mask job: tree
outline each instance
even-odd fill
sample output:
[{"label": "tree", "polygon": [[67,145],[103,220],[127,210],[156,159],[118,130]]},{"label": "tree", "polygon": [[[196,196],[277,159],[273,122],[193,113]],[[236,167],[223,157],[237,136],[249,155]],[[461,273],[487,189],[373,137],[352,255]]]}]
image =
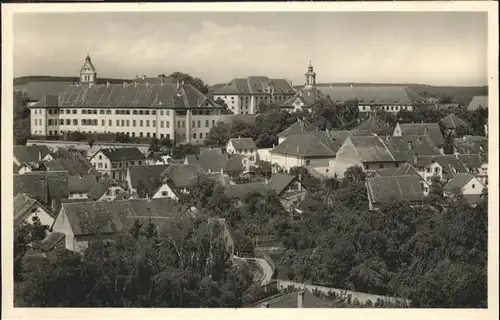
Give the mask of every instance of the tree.
[{"label": "tree", "polygon": [[365,174],[363,170],[360,166],[352,166],[348,168],[347,169],[344,174],[344,181],[346,181],[349,183],[363,183],[365,180]]},{"label": "tree", "polygon": [[23,92],[19,91],[14,91],[13,122],[13,127],[14,145],[25,145],[30,135],[30,111],[28,107],[28,99],[27,95]]},{"label": "tree", "polygon": [[[72,131],[68,133],[67,138],[70,141],[82,141],[86,139],[86,135],[83,133],[79,131]],[[94,140],[90,139],[89,139],[89,144],[91,140],[92,141]]]},{"label": "tree", "polygon": [[181,73],[183,72],[176,71],[169,75],[169,77],[176,81],[185,82],[183,83],[191,85],[200,91],[201,93],[206,94],[209,92],[208,87],[200,78],[194,77],[186,73]]},{"label": "tree", "polygon": [[234,114],[233,111],[231,111],[225,101],[218,97],[215,102],[217,104],[221,106],[222,107],[221,114]]},{"label": "tree", "polygon": [[158,138],[154,137],[151,140],[150,145],[148,149],[149,152],[156,152],[160,151],[160,142]]}]

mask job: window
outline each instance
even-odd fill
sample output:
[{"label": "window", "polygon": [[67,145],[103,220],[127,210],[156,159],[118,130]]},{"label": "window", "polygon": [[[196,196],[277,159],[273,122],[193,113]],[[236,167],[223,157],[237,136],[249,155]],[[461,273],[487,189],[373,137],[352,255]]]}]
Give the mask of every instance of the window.
[{"label": "window", "polygon": [[112,120],[111,119],[109,120],[108,121],[109,126],[112,126]]},{"label": "window", "polygon": [[73,125],[76,125],[74,126],[78,125],[78,120],[77,119],[73,119]]},{"label": "window", "polygon": [[197,122],[198,128],[202,127],[201,126],[201,122],[199,119]]},{"label": "window", "polygon": [[427,177],[426,180],[428,182],[432,181],[431,180],[431,177]]},{"label": "window", "polygon": [[100,109],[99,112],[99,114],[103,114],[106,112],[102,109]]},{"label": "window", "polygon": [[163,128],[164,126],[164,121],[160,121],[160,127]]},{"label": "window", "polygon": [[111,110],[106,110],[106,114],[111,114]]},{"label": "window", "polygon": [[166,116],[169,116],[170,114],[169,110],[166,110],[165,113]]},{"label": "window", "polygon": [[107,169],[108,169],[108,164],[106,163],[104,163],[104,168]]},{"label": "window", "polygon": [[193,133],[193,139],[196,139],[196,133]]},{"label": "window", "polygon": [[116,120],[116,126],[120,126],[120,120]]},{"label": "window", "polygon": [[205,127],[209,127],[209,120],[205,120]]},{"label": "window", "polygon": [[164,138],[164,134],[160,134],[160,138],[163,139]]},{"label": "window", "polygon": [[474,189],[475,188],[475,184],[472,184],[472,188]]},{"label": "window", "polygon": [[142,127],[143,127],[143,120],[140,120],[139,122],[139,126]]},{"label": "window", "polygon": [[182,128],[185,128],[185,121],[182,121]]},{"label": "window", "polygon": [[198,138],[202,139],[203,137],[203,133],[198,134],[201,136]]},{"label": "window", "polygon": [[137,115],[137,110],[133,110],[132,113],[133,115]]},{"label": "window", "polygon": [[160,116],[163,116],[164,114],[164,112],[162,111],[160,111]]},{"label": "window", "polygon": [[166,128],[169,128],[170,127],[169,122],[170,121],[166,121]]},{"label": "window", "polygon": [[177,121],[177,128],[181,128],[181,121]]},{"label": "window", "polygon": [[212,120],[212,126],[215,126],[215,120]]},{"label": "window", "polygon": [[148,120],[146,120],[146,127],[150,127],[150,121]]},{"label": "window", "polygon": [[167,196],[168,195],[167,191],[162,191],[161,194],[163,196]]},{"label": "window", "polygon": [[143,137],[143,133],[141,131],[139,134],[140,137]]},{"label": "window", "polygon": [[196,127],[196,123],[193,119],[192,123],[192,127],[195,128]]},{"label": "window", "polygon": [[146,137],[150,138],[148,137],[150,137],[150,133],[148,131],[146,134]]},{"label": "window", "polygon": [[429,173],[431,172],[431,168],[427,168],[426,170],[428,174]]},{"label": "window", "polygon": [[438,167],[436,167],[434,171],[436,172],[434,173],[439,173],[440,172],[440,168]]},{"label": "window", "polygon": [[142,165],[142,161],[138,161],[138,165]]},{"label": "window", "polygon": [[103,166],[103,165],[100,161],[97,165],[97,166],[100,170]]},{"label": "window", "polygon": [[138,111],[139,115],[143,115],[143,110],[140,110]]},{"label": "window", "polygon": [[383,164],[379,164],[379,168],[382,169],[384,168],[384,165]]},{"label": "window", "polygon": [[128,120],[126,120],[126,126],[129,127],[130,125],[130,121]]},{"label": "window", "polygon": [[156,115],[156,110],[152,110],[151,113],[151,115]]},{"label": "window", "polygon": [[105,120],[101,120],[101,126],[103,126],[104,128],[105,124]]},{"label": "window", "polygon": [[71,124],[71,120],[70,119],[66,119],[66,125],[70,125]]},{"label": "window", "polygon": [[152,122],[152,127],[156,127],[156,122],[154,119]]}]

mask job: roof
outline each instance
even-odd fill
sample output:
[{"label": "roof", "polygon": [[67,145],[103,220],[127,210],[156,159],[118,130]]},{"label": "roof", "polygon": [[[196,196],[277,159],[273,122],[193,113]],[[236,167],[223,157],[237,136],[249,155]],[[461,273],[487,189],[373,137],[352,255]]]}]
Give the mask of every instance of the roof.
[{"label": "roof", "polygon": [[302,88],[293,96],[284,102],[279,106],[286,108],[294,108],[295,101],[298,99],[303,103],[305,107],[310,107],[316,102],[320,99],[324,97],[323,93],[315,87],[309,88]]},{"label": "roof", "polygon": [[35,146],[13,146],[13,152],[14,158],[18,160],[20,163],[29,162],[34,162],[42,160],[45,156],[51,152],[47,146],[43,145],[37,145]]},{"label": "roof", "polygon": [[94,168],[90,162],[82,152],[78,151],[58,151],[51,154],[52,158],[64,169],[62,170],[67,170],[71,174],[83,174],[94,173],[96,172]]},{"label": "roof", "polygon": [[291,135],[319,131],[319,129],[310,123],[304,120],[298,119],[296,122],[291,125],[286,129],[278,134],[278,137],[283,138],[285,138]]},{"label": "roof", "polygon": [[216,150],[212,151],[204,151],[203,153],[196,155],[186,155],[187,163],[192,164],[196,164],[200,166],[206,173],[213,172],[219,172],[222,170],[230,173],[244,171],[245,169],[243,164],[243,160],[245,156],[237,154],[232,154],[232,155],[220,153]]},{"label": "roof", "polygon": [[375,104],[373,105],[383,104],[412,105],[416,102],[423,102],[426,100],[415,92],[415,91],[408,87],[400,86],[379,86],[349,87],[347,86],[343,87],[337,86],[339,87],[324,87],[320,89],[325,95],[330,96],[331,101],[342,104],[346,101],[356,99],[358,100],[359,104]]},{"label": "roof", "polygon": [[488,138],[481,136],[465,136],[461,138],[454,138],[454,144],[455,152],[461,154],[483,154],[488,153]]},{"label": "roof", "polygon": [[69,86],[73,84],[73,82],[41,81],[30,81],[27,85],[27,91],[28,97],[30,101],[38,101],[45,95],[56,96],[65,90]]},{"label": "roof", "polygon": [[157,187],[157,181],[161,175],[169,165],[153,165],[149,166],[128,166],[128,174],[130,181],[131,187],[136,190],[140,181],[146,189],[152,190]]},{"label": "roof", "polygon": [[334,158],[339,145],[329,137],[327,132],[310,132],[303,134],[294,134],[289,136],[280,144],[270,151],[269,153],[296,156],[305,158],[307,157],[330,158]]},{"label": "roof", "polygon": [[456,173],[452,179],[450,179],[444,187],[444,191],[450,192],[454,192],[461,191],[461,189],[467,185],[471,180],[475,178],[473,175],[466,173]]},{"label": "roof", "polygon": [[425,199],[420,177],[412,175],[405,176],[400,176],[378,177],[367,179],[366,184],[369,199],[373,203],[388,203],[394,199],[400,201],[420,201]]},{"label": "roof", "polygon": [[441,120],[441,123],[444,128],[449,129],[455,129],[459,127],[468,127],[468,124],[463,120],[459,118],[454,114],[452,114],[454,113],[450,114]]},{"label": "roof", "polygon": [[412,165],[408,163],[404,163],[404,164],[396,168],[389,168],[381,169],[376,171],[376,174],[381,177],[396,176],[406,176],[410,175],[415,176],[420,176],[420,175],[417,169]]},{"label": "roof", "polygon": [[[146,158],[144,154],[136,147],[128,147],[124,148],[108,149],[110,148],[100,149],[100,153],[101,152],[111,161],[124,161],[145,160]],[[92,158],[99,153],[98,151]]]},{"label": "roof", "polygon": [[408,160],[412,160],[413,154],[420,155],[441,155],[441,152],[428,135],[407,135],[399,137],[389,137],[389,139],[386,143],[390,148],[393,153],[399,152],[408,155]]},{"label": "roof", "polygon": [[416,163],[413,165],[417,168],[425,168],[431,165],[436,162],[442,166],[444,172],[452,176],[458,173],[462,173],[467,172],[467,168],[465,164],[459,159],[453,155],[440,155],[436,156],[419,156]]},{"label": "roof", "polygon": [[[130,84],[79,84],[67,86],[65,90],[59,93],[57,103],[57,105],[52,104],[49,106],[68,107],[88,107],[111,108],[157,108],[180,109],[203,108],[222,108],[204,95],[194,87],[188,84],[179,85],[171,83],[160,84],[136,83]],[[34,107],[44,107],[42,103],[39,105],[35,103]]]},{"label": "roof", "polygon": [[91,191],[97,183],[97,180],[95,176],[87,174],[88,175],[69,175],[68,178],[68,188],[70,193],[87,193]]},{"label": "roof", "polygon": [[73,232],[75,236],[92,235],[99,233],[109,234],[123,231],[130,227],[133,222],[133,218],[141,217],[162,218],[170,218],[179,214],[179,207],[168,199],[156,199],[148,200],[142,199],[124,200],[109,202],[95,202],[62,203],[62,209],[66,214]]},{"label": "roof", "polygon": [[297,177],[292,175],[276,173],[277,174],[273,174],[269,180],[269,184],[274,191],[275,191],[277,195],[281,195],[281,194]]},{"label": "roof", "polygon": [[257,149],[257,147],[255,144],[255,143],[252,138],[231,138],[228,143],[232,143],[233,147],[237,150],[244,150],[244,149],[248,150]]},{"label": "roof", "polygon": [[254,193],[259,193],[260,195],[264,195],[269,192],[270,188],[265,182],[252,182],[248,183],[232,185],[225,189],[225,193],[227,197],[236,198],[242,200],[246,199],[249,196]]},{"label": "roof", "polygon": [[62,242],[62,240],[66,238],[64,233],[55,232],[51,232],[46,238],[41,241],[40,245],[40,249],[43,251],[49,251],[53,249],[57,244]]},{"label": "roof", "polygon": [[198,165],[194,164],[172,164],[167,167],[161,175],[162,178],[167,180],[173,187],[178,189],[187,188],[194,186],[205,173],[202,168]]},{"label": "roof", "polygon": [[[298,292],[293,292],[286,294],[279,294],[259,302],[259,304],[255,307],[262,307],[262,303],[268,303],[269,308],[298,308]],[[313,295],[311,292],[305,290],[302,305],[303,308],[332,308],[334,305],[334,301],[327,299],[322,299]]]},{"label": "roof", "polygon": [[267,89],[271,87],[275,94],[295,94],[295,90],[291,84],[285,79],[271,79],[265,76],[250,76],[246,78],[236,78],[232,80],[226,85],[216,88],[212,92],[213,95],[231,95],[246,94],[244,95],[253,94],[265,94]]},{"label": "roof", "polygon": [[111,181],[107,180],[103,180],[95,184],[91,190],[89,191],[87,195],[89,199],[97,201],[98,199],[102,197],[113,184]]},{"label": "roof", "polygon": [[445,144],[445,141],[438,123],[420,123],[418,124],[399,124],[401,129],[402,135],[424,135],[428,134],[435,145],[439,147]]},{"label": "roof", "polygon": [[483,109],[487,109],[488,107],[488,96],[474,96],[467,107],[467,110],[470,111],[474,111],[480,108],[481,106]]},{"label": "roof", "polygon": [[434,107],[439,110],[446,110],[455,109],[460,107],[460,104],[456,103],[449,103],[447,104],[435,104]]},{"label": "roof", "polygon": [[372,132],[368,130],[331,130],[330,132],[329,130],[329,135],[338,145],[342,145],[347,138],[353,136],[373,136]]},{"label": "roof", "polygon": [[376,136],[352,136],[347,139],[345,143],[351,143],[355,149],[357,156],[362,163],[379,162],[405,162],[412,156],[408,149],[401,151],[400,144],[391,141],[394,137],[389,140],[384,140],[383,138]]},{"label": "roof", "polygon": [[214,172],[212,173],[208,173],[206,174],[207,178],[208,178],[225,187],[232,185],[232,183],[231,178],[218,172]]},{"label": "roof", "polygon": [[44,204],[49,203],[51,199],[57,199],[68,198],[69,195],[68,176],[67,172],[63,171],[43,171],[39,172],[31,172],[23,174],[14,174],[14,194],[24,193]]},{"label": "roof", "polygon": [[367,131],[378,134],[388,134],[392,133],[394,129],[393,129],[389,123],[379,117],[375,114],[370,114],[369,118],[367,119],[359,125],[357,126],[356,130]]},{"label": "roof", "polygon": [[488,163],[488,159],[487,157],[480,154],[459,154],[455,156],[470,170],[473,170],[478,168],[482,166],[480,165],[486,164]]},{"label": "roof", "polygon": [[[35,205],[40,206],[42,205],[39,202],[28,195],[22,193],[18,193],[13,200],[13,208],[14,226],[23,219],[24,215],[30,211]],[[46,210],[49,215],[53,215],[51,211]]]}]

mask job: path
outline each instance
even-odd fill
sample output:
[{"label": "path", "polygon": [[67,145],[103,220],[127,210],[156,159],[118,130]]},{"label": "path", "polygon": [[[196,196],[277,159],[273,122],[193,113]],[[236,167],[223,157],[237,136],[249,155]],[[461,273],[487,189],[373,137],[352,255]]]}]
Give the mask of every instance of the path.
[{"label": "path", "polygon": [[243,260],[251,261],[255,261],[259,266],[263,273],[263,275],[261,279],[261,285],[263,286],[269,283],[273,274],[272,268],[266,260],[258,258],[246,258],[235,256],[233,256],[233,258]]}]

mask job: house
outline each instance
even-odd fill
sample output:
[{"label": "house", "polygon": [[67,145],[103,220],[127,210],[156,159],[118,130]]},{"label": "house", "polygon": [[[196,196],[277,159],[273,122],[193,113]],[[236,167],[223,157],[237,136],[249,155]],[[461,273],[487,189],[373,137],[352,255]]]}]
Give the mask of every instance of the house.
[{"label": "house", "polygon": [[290,135],[281,143],[270,151],[272,164],[275,164],[287,171],[294,167],[311,167],[323,172],[328,173],[331,167],[331,163],[335,158],[339,145],[330,137],[328,132],[318,131],[306,133]]},{"label": "house", "polygon": [[427,103],[427,101],[412,89],[408,87],[400,86],[332,86],[321,88],[322,93],[330,98],[336,104],[341,105],[348,101],[352,100],[356,101],[360,113],[377,111],[378,110],[386,112],[396,113],[400,111],[413,111],[416,106]]},{"label": "house", "polygon": [[474,96],[467,107],[467,110],[470,111],[474,111],[480,109],[478,108],[488,109],[489,105],[488,104],[488,96]]},{"label": "house", "polygon": [[441,124],[446,131],[451,132],[456,132],[457,130],[464,129],[468,128],[469,126],[465,121],[457,117],[455,114],[452,113],[447,116],[441,120]]},{"label": "house", "polygon": [[305,75],[305,84],[303,88],[299,89],[295,95],[289,99],[283,102],[279,105],[281,110],[284,110],[290,112],[305,111],[310,112],[312,108],[319,99],[326,97],[316,86],[316,74],[312,65],[310,61],[307,72],[303,75]]},{"label": "house", "polygon": [[404,164],[398,167],[389,168],[376,170],[374,173],[375,178],[376,177],[380,177],[401,176],[406,176],[410,175],[415,176],[421,176],[419,171],[412,164],[408,163],[404,163]]},{"label": "house", "polygon": [[174,217],[178,217],[182,215],[182,210],[169,199],[154,199],[150,200],[141,199],[137,200],[125,200],[109,202],[105,201],[63,203],[60,211],[53,225],[53,231],[64,234],[65,236],[65,245],[66,249],[77,252],[82,252],[88,245],[90,241],[103,240],[110,240],[116,234],[130,229],[136,220],[141,219],[151,219],[156,222],[167,221]]},{"label": "house", "polygon": [[461,160],[457,157],[453,155],[441,155],[437,156],[418,156],[415,163],[414,162],[414,167],[419,171],[420,175],[427,183],[431,182],[433,177],[436,176],[442,181],[446,181],[452,178],[458,173],[467,173],[469,170]]},{"label": "house", "polygon": [[146,158],[142,152],[136,147],[130,148],[111,148],[101,149],[91,157],[90,161],[96,170],[103,175],[119,181],[127,179],[126,178],[128,166],[140,165],[138,166],[145,164]]},{"label": "house", "polygon": [[476,204],[480,202],[483,191],[486,188],[474,175],[465,173],[456,174],[452,179],[451,178],[448,182],[444,187],[444,196],[452,198],[457,197],[460,193],[464,197],[467,202],[471,204]]},{"label": "house", "polygon": [[244,202],[247,198],[253,194],[258,194],[264,197],[269,191],[270,193],[272,189],[268,186],[266,182],[253,182],[249,183],[239,184],[229,186],[225,190],[225,195],[230,198],[236,199],[240,202]]},{"label": "house", "polygon": [[145,196],[143,193],[151,194],[158,184],[160,180],[160,176],[165,170],[169,165],[151,165],[149,166],[129,166],[127,169],[127,176],[126,178],[128,189],[129,190],[137,192],[141,196]]},{"label": "house", "polygon": [[278,134],[278,144],[281,144],[288,136],[306,133],[319,131],[319,129],[313,125],[306,121],[299,118],[296,122],[291,125],[286,129]]},{"label": "house", "polygon": [[481,154],[457,154],[456,156],[465,166],[468,170],[468,172],[474,174],[483,185],[488,186],[488,157]]},{"label": "house", "polygon": [[206,173],[220,172],[231,177],[235,177],[249,171],[252,163],[249,159],[249,156],[245,156],[240,154],[236,154],[220,153],[214,150],[215,151],[207,151],[194,155],[187,155],[183,163],[187,165],[199,165],[204,171]]},{"label": "house", "polygon": [[481,136],[473,136],[467,135],[460,138],[453,138],[454,148],[454,154],[477,154],[488,155],[488,138]]},{"label": "house", "polygon": [[254,142],[252,138],[230,138],[226,146],[226,152],[229,154],[239,154],[245,156],[248,160],[250,166],[255,166],[257,162],[257,147]]},{"label": "house", "polygon": [[429,135],[433,143],[439,148],[443,148],[445,144],[445,141],[438,123],[423,123],[417,124],[413,123],[409,124],[408,123],[404,124],[398,123],[395,128],[393,134],[396,137],[408,135]]},{"label": "house", "polygon": [[15,165],[19,166],[24,163],[29,163],[41,161],[51,152],[47,146],[43,145],[35,145],[31,146],[13,146],[13,160]]},{"label": "house", "polygon": [[88,199],[88,194],[94,187],[97,183],[97,178],[93,175],[88,175],[90,174],[85,175],[81,174],[82,175],[68,175],[68,183],[69,199]]},{"label": "house", "polygon": [[425,200],[424,189],[424,183],[419,176],[407,175],[405,176],[399,176],[377,177],[367,179],[365,183],[367,190],[370,210],[378,210],[381,205],[387,204],[393,201],[405,201],[409,202],[413,205],[419,205]]},{"label": "house", "polygon": [[23,193],[36,200],[53,212],[58,212],[61,201],[68,199],[70,194],[69,189],[68,175],[66,171],[49,171],[45,172],[31,172],[24,174],[16,174],[13,176],[14,184],[14,194]]},{"label": "house", "polygon": [[285,209],[290,209],[301,202],[306,198],[307,192],[303,187],[301,181],[301,177],[286,174],[274,173],[270,178],[268,182],[268,186],[279,196],[282,204]]},{"label": "house", "polygon": [[88,193],[88,199],[95,201],[111,201],[115,200],[118,196],[126,191],[124,187],[113,181],[107,180],[103,180],[98,183],[94,185],[94,186]]},{"label": "house", "polygon": [[437,103],[432,106],[433,107],[437,110],[446,111],[454,111],[461,108],[461,105],[457,103]]},{"label": "house", "polygon": [[14,222],[14,227],[18,227],[24,223],[33,224],[35,219],[40,221],[41,225],[52,226],[55,220],[55,216],[51,210],[41,204],[40,202],[26,194],[22,193],[18,193],[14,198],[13,204]]},{"label": "house", "polygon": [[357,130],[331,130],[328,132],[330,137],[340,146],[344,143],[347,138],[353,136],[372,136],[376,135],[374,134],[369,130],[361,130],[355,129]]},{"label": "house", "polygon": [[374,134],[379,135],[386,135],[391,134],[393,133],[393,129],[391,125],[387,122],[376,115],[376,113],[370,113],[369,117],[366,120],[356,127],[356,131],[368,131]]},{"label": "house", "polygon": [[177,201],[182,194],[188,194],[190,188],[196,185],[205,174],[202,168],[198,165],[175,164],[167,167],[160,175],[160,180],[156,188],[151,194],[152,199],[163,198],[169,198]]}]

